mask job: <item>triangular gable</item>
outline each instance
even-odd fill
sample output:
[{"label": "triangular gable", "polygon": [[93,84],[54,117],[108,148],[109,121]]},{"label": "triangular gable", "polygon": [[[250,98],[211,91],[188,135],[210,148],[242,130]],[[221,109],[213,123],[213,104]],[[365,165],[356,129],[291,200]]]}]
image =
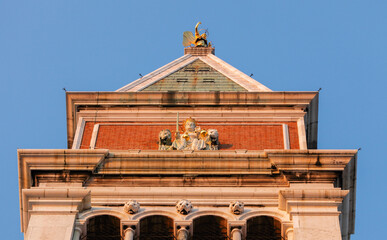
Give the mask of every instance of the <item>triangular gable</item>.
[{"label": "triangular gable", "polygon": [[160,80],[141,90],[142,91],[231,91],[238,91],[242,92],[247,90],[222,74],[201,60],[199,58],[193,62],[187,65],[175,72]]},{"label": "triangular gable", "polygon": [[[271,91],[270,89],[238,70],[212,54],[210,54],[199,56],[193,56],[189,54],[185,54],[185,55],[162,67],[123,87],[117,90],[117,92],[129,92],[150,91],[233,91],[243,91],[266,92]],[[224,86],[223,90],[215,85],[217,84],[212,84],[210,78],[204,82],[204,73],[201,77],[202,82],[194,87],[191,81],[191,87],[186,87],[190,84],[183,84],[188,82],[188,78],[179,80],[182,84],[175,84],[175,89],[171,84],[171,80],[177,82],[178,76],[181,76],[185,68],[189,68],[189,65],[195,62],[205,68],[204,64],[211,69],[214,76],[219,77],[214,82]],[[205,86],[210,87],[210,89],[205,90]],[[166,80],[168,84],[163,84]]]}]

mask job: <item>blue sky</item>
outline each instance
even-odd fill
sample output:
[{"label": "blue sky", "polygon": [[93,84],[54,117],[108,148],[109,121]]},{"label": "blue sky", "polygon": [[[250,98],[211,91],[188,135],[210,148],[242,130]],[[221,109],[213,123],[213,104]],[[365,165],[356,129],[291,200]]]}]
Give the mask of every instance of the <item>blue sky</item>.
[{"label": "blue sky", "polygon": [[182,32],[193,29],[198,20],[210,33],[209,39],[216,48],[216,55],[247,74],[253,73],[255,79],[275,91],[314,91],[320,88],[319,129],[319,140],[318,145],[320,149],[353,149],[362,148],[358,156],[356,232],[352,239],[375,239],[384,235],[386,191],[384,173],[387,159],[382,153],[387,143],[385,139],[387,118],[386,104],[387,50],[387,1],[272,1],[171,1],[91,1],[56,0],[14,1],[2,0],[0,4],[0,98],[2,105],[0,125],[0,147],[2,151],[0,183],[3,192],[0,205],[3,216],[0,221],[2,235],[10,239],[21,239],[16,148],[66,148],[66,127],[64,86],[68,91],[113,91],[138,78],[140,72],[142,76],[183,55]]}]

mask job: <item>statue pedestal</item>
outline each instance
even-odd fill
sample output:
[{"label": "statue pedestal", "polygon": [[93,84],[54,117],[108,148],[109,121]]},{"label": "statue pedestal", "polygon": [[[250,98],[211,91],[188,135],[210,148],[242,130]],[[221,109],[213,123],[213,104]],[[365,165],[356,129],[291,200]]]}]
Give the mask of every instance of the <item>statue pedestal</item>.
[{"label": "statue pedestal", "polygon": [[204,56],[210,54],[216,55],[215,54],[215,48],[211,47],[186,47],[188,48],[184,48],[184,53],[185,55],[188,54],[195,56]]}]

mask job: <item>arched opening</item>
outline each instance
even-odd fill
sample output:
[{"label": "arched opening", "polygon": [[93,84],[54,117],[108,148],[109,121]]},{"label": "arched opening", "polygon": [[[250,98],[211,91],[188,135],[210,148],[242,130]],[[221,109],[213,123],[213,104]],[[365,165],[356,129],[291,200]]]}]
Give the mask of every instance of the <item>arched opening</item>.
[{"label": "arched opening", "polygon": [[210,216],[204,216],[194,219],[193,224],[193,240],[224,240],[228,239],[227,234],[227,220],[221,217],[209,215]]},{"label": "arched opening", "polygon": [[116,217],[108,215],[100,215],[102,216],[97,216],[92,218],[88,220],[87,229],[87,233],[86,238],[82,238],[84,239],[89,240],[121,240],[122,238],[120,232],[121,232],[120,225],[120,219]]},{"label": "arched opening", "polygon": [[259,217],[254,217],[249,219],[247,222],[247,229],[246,240],[281,240],[281,225],[280,221],[268,216],[257,216]]},{"label": "arched opening", "polygon": [[174,238],[174,234],[173,221],[171,218],[164,216],[158,215],[154,215],[156,216],[150,216],[145,218],[140,221],[140,229],[139,240],[173,240]]}]

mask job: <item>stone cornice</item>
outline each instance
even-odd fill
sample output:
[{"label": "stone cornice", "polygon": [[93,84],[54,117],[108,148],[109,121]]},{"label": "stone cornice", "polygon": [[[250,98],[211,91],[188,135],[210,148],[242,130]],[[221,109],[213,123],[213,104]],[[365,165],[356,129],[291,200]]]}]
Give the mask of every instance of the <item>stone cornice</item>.
[{"label": "stone cornice", "polygon": [[19,179],[19,185],[20,189],[31,188],[31,176],[30,174],[31,170],[75,170],[94,171],[105,158],[110,151],[101,149],[97,150],[64,149],[18,149]]},{"label": "stone cornice", "polygon": [[128,151],[116,151],[109,156],[106,160],[103,167],[98,170],[98,174],[272,174],[271,164],[264,151],[245,151],[247,150],[235,151],[163,151],[151,150],[147,151],[133,150]]},{"label": "stone cornice", "polygon": [[185,106],[190,105],[201,106],[265,106],[269,105],[274,106],[287,106],[291,105],[300,106],[307,106],[319,92],[67,92],[66,94],[68,103],[73,106],[82,105],[86,105],[90,106],[94,105],[103,106],[116,105],[145,106],[143,105],[154,106]]},{"label": "stone cornice", "polygon": [[[71,171],[88,171],[94,174],[154,174],[158,175],[171,174],[205,175],[250,174],[263,174],[268,175],[279,174],[283,171],[293,172],[306,171],[328,172],[337,171],[344,171],[345,166],[356,156],[357,150],[276,150],[254,151],[241,150],[229,151],[150,151],[132,150],[126,151],[92,150],[25,150],[18,150],[20,198],[21,213],[25,214],[23,204],[29,201],[29,196],[41,196],[46,199],[57,195],[67,199],[70,193],[60,190],[49,190],[30,189],[32,185],[32,171],[47,170],[56,171],[60,170]],[[335,192],[325,192],[322,196],[317,193],[316,197],[323,196],[331,200],[327,205],[336,207],[347,192],[339,190]],[[287,202],[284,206],[297,202],[300,207],[300,202],[304,193],[295,191],[291,192],[281,191],[282,196]],[[107,188],[100,193],[97,189],[93,190],[93,198],[95,195],[95,201],[103,203]],[[315,196],[313,191],[308,191],[306,196],[313,199]],[[211,190],[205,195],[220,194]],[[235,197],[243,195],[228,193],[228,195]],[[139,195],[146,196],[144,192],[140,191]],[[264,204],[276,204],[269,201]],[[197,192],[200,197],[204,192]],[[206,199],[201,203],[206,205]],[[101,194],[102,200],[97,196]],[[132,189],[129,194],[134,194]],[[169,204],[169,199],[164,204]],[[164,194],[169,195],[169,191]],[[184,197],[188,193],[183,193]],[[268,197],[274,201],[273,197]],[[40,204],[45,202],[40,200]]]},{"label": "stone cornice", "polygon": [[[108,152],[107,150],[84,150],[52,149],[18,149],[19,189],[20,204],[21,214],[23,214],[23,203],[25,196],[23,195],[25,190],[31,188],[32,182],[31,171],[34,170],[77,170],[94,171],[96,167],[98,167],[100,162],[107,156]],[[31,194],[40,193],[38,190],[30,192],[26,192],[26,194]],[[21,217],[22,225],[23,228],[23,217]],[[50,193],[48,191],[44,194]]]},{"label": "stone cornice", "polygon": [[272,174],[281,171],[343,171],[346,165],[353,159],[358,150],[276,150],[254,151],[241,150],[229,151],[169,151],[147,150],[110,151],[102,149],[94,150],[81,150],[77,149],[55,150],[18,150],[19,164],[19,181],[20,189],[31,188],[31,176],[30,174],[32,170],[67,170],[90,171],[96,174],[209,174]]},{"label": "stone cornice", "polygon": [[[182,108],[199,107],[253,107],[287,109],[292,109],[296,108],[303,109],[308,109],[308,116],[315,116],[312,120],[317,121],[317,105],[312,103],[317,102],[319,92],[226,92],[66,92],[68,144],[69,148],[71,148],[78,119],[77,113],[82,109],[94,110],[111,109],[130,109],[137,106],[157,107],[161,108],[170,107],[174,108],[178,107]],[[317,128],[313,127],[312,132],[317,131]]]},{"label": "stone cornice", "polygon": [[311,170],[324,171],[328,170],[333,171],[343,171],[346,166],[357,154],[357,150],[265,150],[271,162],[280,170]]}]

